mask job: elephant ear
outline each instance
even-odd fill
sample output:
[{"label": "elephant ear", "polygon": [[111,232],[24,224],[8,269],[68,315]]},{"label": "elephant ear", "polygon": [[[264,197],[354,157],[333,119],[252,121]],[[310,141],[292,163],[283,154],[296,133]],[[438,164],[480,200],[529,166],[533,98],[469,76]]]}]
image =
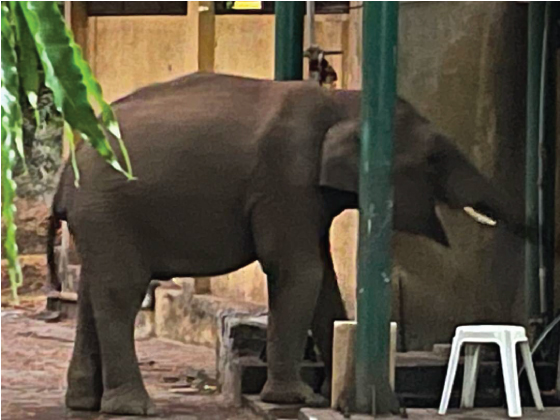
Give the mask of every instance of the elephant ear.
[{"label": "elephant ear", "polygon": [[329,129],[323,142],[321,163],[319,184],[321,186],[358,194],[359,166],[359,134],[360,126],[359,121],[341,121]]}]

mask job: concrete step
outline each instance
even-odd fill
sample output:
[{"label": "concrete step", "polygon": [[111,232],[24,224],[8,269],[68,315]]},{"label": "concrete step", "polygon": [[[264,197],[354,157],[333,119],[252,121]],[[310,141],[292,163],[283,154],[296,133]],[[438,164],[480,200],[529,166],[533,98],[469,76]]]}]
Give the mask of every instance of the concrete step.
[{"label": "concrete step", "polygon": [[[439,404],[447,367],[446,363],[437,362],[429,364],[425,361],[431,357],[423,357],[419,354],[424,352],[415,352],[419,362],[414,364],[413,357],[404,353],[397,354],[396,380],[396,390],[406,407],[417,407],[424,408],[437,407]],[[475,407],[485,407],[500,406],[505,403],[502,374],[499,362],[483,361],[480,366],[477,394],[475,401]],[[259,393],[266,380],[266,364],[259,360],[246,358],[240,360],[241,372],[241,392],[245,395],[254,395]],[[318,392],[323,379],[323,363],[313,363],[305,362],[302,367],[302,378]],[[551,363],[537,362],[535,366],[537,377],[541,390],[554,389],[555,373],[555,365]],[[449,406],[458,406],[462,381],[462,365],[460,365],[455,382],[454,392]],[[523,404],[530,406],[534,405],[526,379],[522,378],[520,384]],[[560,405],[560,400],[545,392],[542,396],[546,406]]]},{"label": "concrete step", "polygon": [[202,345],[216,349],[221,335],[221,323],[223,318],[237,314],[254,315],[262,314],[266,310],[263,306],[245,302],[236,302],[206,294],[197,294],[196,278],[180,278],[170,282],[162,282],[162,285],[155,290],[155,332],[157,336],[186,343]]}]

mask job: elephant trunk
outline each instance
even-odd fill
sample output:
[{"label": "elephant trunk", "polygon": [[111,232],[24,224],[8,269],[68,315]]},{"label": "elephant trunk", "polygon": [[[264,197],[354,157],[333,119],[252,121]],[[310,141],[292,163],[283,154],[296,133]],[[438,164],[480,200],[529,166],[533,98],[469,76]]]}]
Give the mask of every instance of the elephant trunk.
[{"label": "elephant trunk", "polygon": [[436,188],[436,199],[452,208],[465,209],[470,213],[469,208],[497,223],[483,223],[493,225],[503,225],[509,231],[521,238],[526,239],[536,240],[536,230],[525,223],[523,211],[519,211],[519,206],[509,197],[476,169],[474,165],[444,136],[438,135],[435,140],[436,151],[431,158],[436,170],[434,184]]}]

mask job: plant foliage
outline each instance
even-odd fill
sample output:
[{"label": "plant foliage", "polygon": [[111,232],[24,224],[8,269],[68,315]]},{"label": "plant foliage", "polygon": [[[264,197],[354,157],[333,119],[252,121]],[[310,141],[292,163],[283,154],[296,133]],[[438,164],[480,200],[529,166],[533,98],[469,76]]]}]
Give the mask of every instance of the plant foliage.
[{"label": "plant foliage", "polygon": [[[2,109],[1,126],[1,158],[2,218],[6,226],[4,242],[5,254],[9,264],[9,274],[14,297],[17,301],[17,288],[22,282],[22,272],[18,262],[18,250],[16,240],[16,227],[14,221],[15,207],[13,203],[16,189],[13,172],[18,160],[24,160],[24,149],[22,131],[21,93],[25,95],[29,104],[36,110],[40,79],[40,72],[44,74],[45,85],[52,91],[54,105],[64,120],[69,134],[74,132],[87,142],[117,171],[132,179],[130,162],[120,134],[118,123],[110,106],[103,98],[101,88],[64,21],[56,2],[22,1],[1,2],[1,105]],[[104,133],[104,128],[117,139],[124,161],[125,169],[118,160]],[[72,164],[78,174],[72,141]],[[102,111],[100,119],[96,117],[93,105]]]}]

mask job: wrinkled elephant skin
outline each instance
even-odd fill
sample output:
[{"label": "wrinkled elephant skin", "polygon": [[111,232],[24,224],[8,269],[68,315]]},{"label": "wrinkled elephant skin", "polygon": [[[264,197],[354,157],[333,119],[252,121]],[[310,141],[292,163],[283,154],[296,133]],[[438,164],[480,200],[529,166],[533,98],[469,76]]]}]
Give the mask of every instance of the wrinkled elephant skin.
[{"label": "wrinkled elephant skin", "polygon": [[[347,91],[327,91],[307,82],[276,82],[221,75],[193,74],[173,81],[144,88],[114,104],[137,180],[129,181],[106,164],[89,145],[78,147],[77,158],[81,176],[79,189],[75,188],[71,167],[66,165],[53,205],[53,221],[67,220],[82,258],[77,336],[68,374],[67,407],[121,414],[149,415],[154,409],[142,381],[134,346],[134,321],[150,280],[186,276],[211,276],[224,274],[258,260],[267,276],[270,308],[267,351],[268,380],[261,395],[264,401],[320,405],[326,402],[301,381],[299,370],[307,332],[311,328],[330,373],[333,320],[346,317],[330,254],[329,229],[333,218],[345,209],[357,206],[360,93]],[[435,212],[436,201],[458,209],[468,205],[507,223],[509,216],[499,194],[445,137],[441,135],[405,101],[399,100],[396,107],[394,180],[395,184],[394,229],[424,235],[447,246],[447,236]]]}]

